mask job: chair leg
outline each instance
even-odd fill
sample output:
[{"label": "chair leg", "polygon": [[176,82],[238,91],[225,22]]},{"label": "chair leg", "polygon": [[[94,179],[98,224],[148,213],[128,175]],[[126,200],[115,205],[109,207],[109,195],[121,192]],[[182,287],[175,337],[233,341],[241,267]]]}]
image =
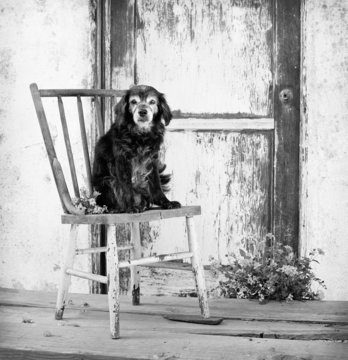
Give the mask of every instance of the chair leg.
[{"label": "chair leg", "polygon": [[119,323],[120,319],[119,318],[120,307],[119,296],[119,265],[117,245],[116,238],[116,230],[114,225],[107,225],[107,269],[108,299],[109,307],[110,323],[110,327],[111,335],[112,339],[120,339]]},{"label": "chair leg", "polygon": [[[140,269],[138,266],[130,266],[131,278],[130,285],[132,296],[132,305],[140,305]],[[131,235],[131,241],[133,248],[130,254],[132,260],[141,258],[141,247],[140,232],[139,223],[130,223]]]},{"label": "chair leg", "polygon": [[201,313],[204,318],[208,318],[210,315],[205,282],[204,270],[198,243],[194,224],[193,217],[186,217],[186,226],[188,234],[189,251],[193,253],[192,260],[192,269],[194,274],[198,296]]},{"label": "chair leg", "polygon": [[70,230],[70,234],[66,244],[65,245],[65,255],[63,265],[61,269],[61,274],[60,283],[58,289],[58,293],[56,306],[55,319],[57,320],[61,320],[63,316],[65,305],[67,295],[70,284],[71,276],[66,273],[67,268],[72,268],[75,256],[76,244],[78,233],[78,224],[72,224]]}]

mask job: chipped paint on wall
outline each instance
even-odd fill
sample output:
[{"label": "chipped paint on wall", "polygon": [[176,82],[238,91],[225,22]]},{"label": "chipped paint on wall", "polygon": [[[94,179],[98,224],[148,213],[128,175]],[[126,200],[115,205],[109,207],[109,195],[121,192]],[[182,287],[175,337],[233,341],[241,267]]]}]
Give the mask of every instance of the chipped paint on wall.
[{"label": "chipped paint on wall", "polygon": [[[1,228],[0,251],[0,286],[7,287],[55,291],[59,276],[59,269],[63,247],[63,240],[68,235],[69,227],[60,225],[61,208],[39,127],[29,89],[29,84],[36,81],[41,88],[79,88],[91,87],[92,81],[93,50],[91,42],[91,34],[95,26],[91,17],[91,7],[89,2],[81,0],[43,1],[2,0],[0,6],[0,36],[1,40],[0,71],[0,132],[2,140],[0,144],[0,162],[1,166],[0,179]],[[56,100],[45,100],[45,105],[55,144],[59,155],[63,150],[63,142],[62,131],[58,123],[59,115]],[[83,167],[82,150],[77,146],[76,141],[79,132],[76,105],[66,101],[68,120],[78,167]],[[88,283],[79,279],[73,279],[72,291],[88,291]],[[86,270],[88,266],[87,257],[79,259],[77,265]],[[79,241],[85,243],[87,236],[86,229],[82,229]],[[87,109],[86,113],[87,123],[89,118]]]},{"label": "chipped paint on wall", "polygon": [[347,140],[348,126],[348,104],[347,100],[348,88],[348,45],[347,41],[348,27],[348,5],[346,0],[339,0],[332,1],[324,0],[308,0],[304,2],[303,25],[304,36],[303,47],[303,63],[304,90],[302,126],[302,154],[301,158],[302,178],[302,186],[301,199],[302,206],[301,219],[301,233],[302,253],[308,253],[311,249],[319,247],[324,250],[325,254],[320,260],[320,265],[315,266],[316,274],[325,281],[328,287],[325,293],[325,299],[332,300],[348,300],[348,268],[347,264],[348,254],[348,228],[347,224],[348,206],[348,144]]},{"label": "chipped paint on wall", "polygon": [[[269,193],[271,177],[270,160],[270,134],[256,133],[212,132],[171,132],[166,134],[165,157],[168,171],[172,173],[171,190],[168,198],[179,201],[184,204],[202,206],[202,216],[195,218],[204,263],[208,264],[210,255],[224,262],[226,259],[225,255],[239,248],[242,239],[250,236],[261,238],[269,231]],[[160,241],[154,241],[151,251],[159,253],[174,250],[183,251],[187,249],[187,237],[185,231],[185,222],[181,219],[163,221],[157,225],[157,232],[162,236]]]},{"label": "chipped paint on wall", "polygon": [[[227,114],[270,115],[272,111],[270,103],[270,86],[272,82],[272,49],[270,42],[272,35],[272,5],[270,1],[230,1],[211,1],[195,2],[183,0],[175,1],[150,1],[136,1],[135,45],[134,76],[136,82],[151,84],[165,93],[171,108],[183,112],[200,114],[207,118]],[[269,193],[271,177],[270,159],[271,153],[270,133],[196,132],[168,132],[165,148],[165,161],[172,176],[170,197],[185,204],[198,204],[202,206],[202,217],[196,219],[205,264],[209,262],[209,256],[225,261],[227,252],[236,250],[242,238],[249,236],[262,237],[269,229]],[[164,221],[159,224],[151,224],[151,233],[161,240],[153,240],[145,253],[159,253],[173,250],[184,251],[187,247],[185,225],[182,219]],[[121,41],[115,32],[115,39]],[[124,66],[130,66],[125,60]],[[114,65],[114,74],[118,71]]]},{"label": "chipped paint on wall", "polygon": [[136,60],[137,69],[136,80],[140,83],[149,83],[167,94],[173,109],[185,112],[202,113],[243,113],[261,115],[271,114],[270,103],[270,89],[272,82],[271,57],[272,51],[269,41],[272,35],[271,1],[266,0],[256,1],[243,1],[243,7],[240,1],[225,1],[207,0],[194,2],[190,0],[168,1],[137,1]]}]

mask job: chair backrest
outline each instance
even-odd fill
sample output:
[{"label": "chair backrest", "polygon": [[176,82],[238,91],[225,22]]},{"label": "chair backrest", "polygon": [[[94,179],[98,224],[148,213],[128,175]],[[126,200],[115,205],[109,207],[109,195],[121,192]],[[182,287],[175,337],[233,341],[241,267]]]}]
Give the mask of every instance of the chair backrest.
[{"label": "chair backrest", "polygon": [[60,117],[64,138],[65,145],[67,154],[75,197],[79,197],[80,193],[77,178],[76,171],[65,112],[63,101],[63,97],[74,97],[76,98],[82,145],[86,171],[87,189],[90,194],[93,192],[91,178],[91,164],[88,146],[84,115],[81,97],[90,97],[94,99],[98,134],[100,136],[104,134],[104,127],[101,108],[102,98],[108,97],[115,99],[124,95],[126,91],[122,90],[86,89],[38,89],[37,84],[33,83],[30,88],[40,126],[48,156],[53,174],[64,212],[77,215],[82,213],[72,203],[71,198],[60,162],[58,160],[42,101],[43,97],[57,98]]}]

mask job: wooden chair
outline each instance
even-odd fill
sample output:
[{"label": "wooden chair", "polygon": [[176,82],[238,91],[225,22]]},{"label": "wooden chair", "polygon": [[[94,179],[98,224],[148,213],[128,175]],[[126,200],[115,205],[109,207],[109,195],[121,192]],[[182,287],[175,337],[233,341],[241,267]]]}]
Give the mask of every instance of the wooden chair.
[{"label": "wooden chair", "polygon": [[[77,107],[87,178],[87,189],[92,194],[90,159],[81,97],[94,97],[98,131],[100,137],[104,132],[101,110],[101,98],[110,97],[114,98],[122,96],[126,91],[110,90],[93,90],[89,89],[77,90],[42,90],[35,83],[30,85],[31,92],[51,167],[62,205],[64,213],[61,218],[63,224],[71,224],[70,237],[67,242],[58,292],[55,316],[58,320],[62,319],[67,297],[71,275],[107,284],[110,315],[110,327],[112,339],[119,339],[119,268],[130,267],[131,273],[131,287],[133,291],[133,304],[139,304],[140,290],[140,273],[137,266],[187,258],[191,258],[192,268],[195,279],[201,313],[204,318],[209,318],[209,313],[203,268],[194,225],[193,217],[201,213],[200,206],[185,206],[179,209],[164,210],[158,209],[150,210],[143,213],[138,213],[85,215],[73,205],[61,165],[57,158],[43,105],[42,98],[47,97],[57,97],[59,111],[75,196],[80,197],[79,188],[63,102],[63,97],[76,97]],[[141,243],[139,227],[139,222],[147,222],[178,217],[185,217],[188,236],[188,252],[172,253],[141,258]],[[81,249],[77,249],[76,243],[79,224],[102,224],[106,225],[107,246]],[[75,255],[101,253],[106,251],[107,267],[107,276],[84,272],[73,268]],[[118,247],[116,242],[115,225],[120,223],[129,223],[131,231],[131,242],[129,246]],[[119,262],[118,250],[130,250],[130,260]]]}]

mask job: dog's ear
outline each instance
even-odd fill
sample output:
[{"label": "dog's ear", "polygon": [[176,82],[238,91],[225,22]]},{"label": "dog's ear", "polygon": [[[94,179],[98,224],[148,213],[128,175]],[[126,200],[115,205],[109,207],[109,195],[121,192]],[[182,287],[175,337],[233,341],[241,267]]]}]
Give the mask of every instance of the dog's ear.
[{"label": "dog's ear", "polygon": [[159,103],[161,115],[164,121],[166,126],[169,125],[169,124],[172,119],[172,113],[168,104],[164,96],[164,94],[160,94],[159,97]]},{"label": "dog's ear", "polygon": [[127,109],[128,99],[128,94],[125,94],[114,107],[114,117],[115,119],[114,124],[118,126],[119,127],[123,122],[124,124]]}]

